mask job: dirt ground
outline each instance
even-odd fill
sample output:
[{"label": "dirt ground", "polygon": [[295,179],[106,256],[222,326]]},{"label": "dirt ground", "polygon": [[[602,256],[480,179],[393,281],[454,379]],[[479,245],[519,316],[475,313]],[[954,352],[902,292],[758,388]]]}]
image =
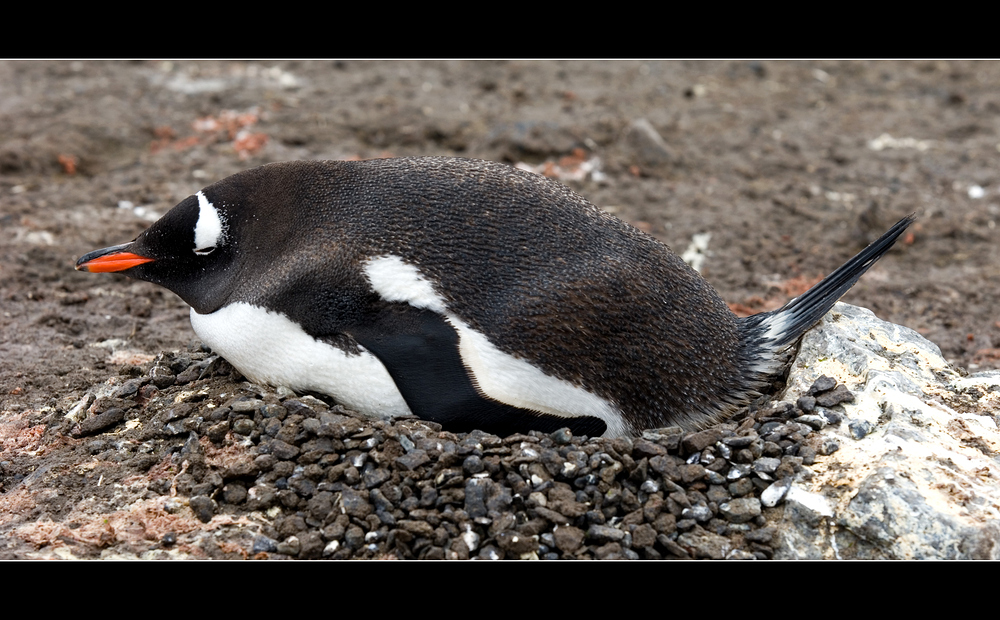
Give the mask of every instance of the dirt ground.
[{"label": "dirt ground", "polygon": [[[94,386],[149,365],[161,351],[198,351],[185,304],[168,291],[113,275],[74,272],[74,259],[93,249],[126,242],[178,202],[207,184],[249,167],[273,161],[425,155],[461,156],[530,165],[559,178],[592,201],[683,252],[697,233],[711,233],[702,273],[736,310],[755,312],[777,307],[849,258],[903,215],[918,214],[910,234],[860,281],[844,300],[873,310],[881,318],[913,328],[940,346],[946,358],[969,370],[1000,368],[1000,252],[996,227],[1000,211],[1000,62],[513,61],[39,62],[3,61],[0,69],[0,558],[26,557],[78,535],[100,552],[114,547],[115,535],[86,524],[149,472],[149,462],[106,464],[100,448],[68,431],[63,419]],[[48,474],[43,498],[20,490]]]}]

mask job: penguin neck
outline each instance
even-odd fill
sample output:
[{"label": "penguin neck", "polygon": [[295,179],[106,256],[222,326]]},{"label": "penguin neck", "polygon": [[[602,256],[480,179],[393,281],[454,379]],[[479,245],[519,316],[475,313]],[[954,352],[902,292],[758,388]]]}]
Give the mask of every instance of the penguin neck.
[{"label": "penguin neck", "polygon": [[224,273],[207,273],[198,278],[176,281],[171,281],[170,283],[154,282],[167,288],[176,294],[196,312],[203,315],[212,313],[232,301],[235,285],[237,278],[229,277]]}]

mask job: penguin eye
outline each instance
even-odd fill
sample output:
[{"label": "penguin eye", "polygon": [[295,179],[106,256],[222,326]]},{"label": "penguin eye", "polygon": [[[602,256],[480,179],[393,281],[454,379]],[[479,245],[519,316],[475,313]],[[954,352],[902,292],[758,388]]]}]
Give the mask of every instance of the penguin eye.
[{"label": "penguin eye", "polygon": [[199,249],[194,250],[195,254],[202,256],[210,254],[216,250],[215,246]]}]

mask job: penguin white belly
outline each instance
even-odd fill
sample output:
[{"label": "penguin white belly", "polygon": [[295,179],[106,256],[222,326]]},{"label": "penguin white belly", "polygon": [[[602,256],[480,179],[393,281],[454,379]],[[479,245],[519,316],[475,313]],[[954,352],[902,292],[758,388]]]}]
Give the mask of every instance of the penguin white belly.
[{"label": "penguin white belly", "polygon": [[312,391],[329,395],[345,406],[368,416],[384,418],[411,414],[410,410],[385,367],[375,356],[365,350],[357,355],[349,355],[338,348],[314,339],[297,324],[282,314],[246,303],[232,303],[210,314],[200,314],[191,308],[191,323],[194,330],[204,343],[220,354],[251,381],[274,386],[284,386],[296,391]]}]

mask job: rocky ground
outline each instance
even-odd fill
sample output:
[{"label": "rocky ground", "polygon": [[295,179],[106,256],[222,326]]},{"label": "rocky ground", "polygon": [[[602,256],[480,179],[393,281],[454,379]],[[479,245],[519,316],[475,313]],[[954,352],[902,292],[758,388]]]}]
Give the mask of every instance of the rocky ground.
[{"label": "rocky ground", "polygon": [[556,436],[453,436],[414,419],[388,424],[361,421],[333,404],[250,385],[198,344],[187,323],[187,307],[167,291],[116,276],[73,272],[74,259],[87,251],[129,240],[174,204],[214,180],[263,162],[303,158],[349,158],[431,154],[485,158],[527,166],[553,176],[681,252],[697,233],[711,233],[701,271],[738,313],[775,308],[836,267],[904,214],[918,214],[911,233],[844,298],[922,333],[958,366],[980,370],[1000,367],[997,168],[1000,64],[984,62],[263,62],[4,62],[0,67],[0,557],[769,557],[769,534],[757,499],[771,478],[795,474],[828,449],[812,439],[801,409],[765,410],[697,436],[668,430],[632,440],[605,441]]},{"label": "rocky ground", "polygon": [[[832,408],[854,396],[829,377],[816,382],[796,403],[769,407],[702,432],[686,433],[675,427],[653,431],[635,439],[590,439],[562,431],[500,437],[485,433],[453,434],[418,418],[388,422],[366,420],[316,398],[249,385],[225,362],[200,350],[160,356],[147,368],[128,366],[74,406],[62,422],[38,436],[33,453],[49,438],[46,462],[74,464],[72,472],[44,464],[27,475],[11,475],[5,500],[10,508],[45,510],[46,518],[18,525],[12,533],[59,557],[116,556],[154,558],[176,554],[217,557],[488,559],[521,558],[566,559],[771,558],[774,528],[765,521],[761,497],[776,481],[789,480],[838,447],[811,432],[842,420]],[[96,521],[90,513],[96,504],[112,509]],[[88,495],[84,508],[73,499],[73,491]]]}]

